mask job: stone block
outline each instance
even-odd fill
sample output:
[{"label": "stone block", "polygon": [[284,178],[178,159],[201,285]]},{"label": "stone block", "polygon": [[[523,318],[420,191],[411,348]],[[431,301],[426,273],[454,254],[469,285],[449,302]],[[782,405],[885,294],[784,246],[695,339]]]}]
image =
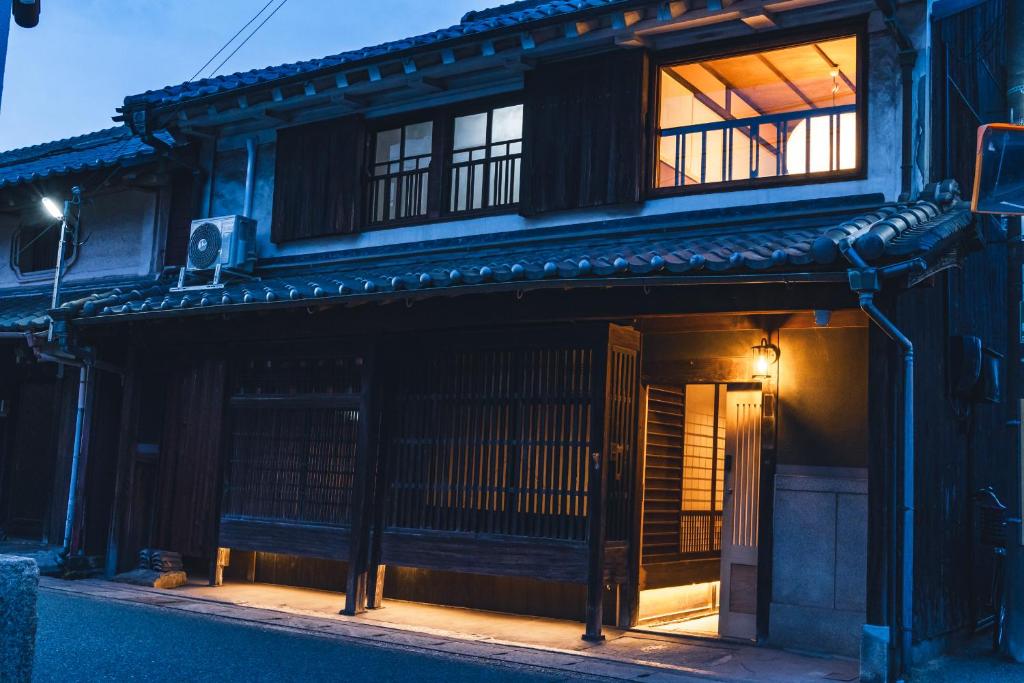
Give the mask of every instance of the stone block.
[{"label": "stone block", "polygon": [[31,683],[37,620],[36,610],[39,576],[38,566],[33,559],[9,556],[0,556],[0,681],[15,683]]},{"label": "stone block", "polygon": [[148,569],[137,569],[114,576],[113,581],[134,585],[164,589],[175,589],[188,583],[187,574],[183,571],[160,572]]},{"label": "stone block", "polygon": [[867,602],[867,550],[868,504],[866,495],[850,495],[844,494],[838,496],[837,504],[835,602],[835,608],[840,609],[865,611]]},{"label": "stone block", "polygon": [[783,604],[772,602],[770,609],[769,641],[773,646],[810,652],[836,654],[856,658],[860,652],[862,627],[865,620],[865,613],[824,608]]},{"label": "stone block", "polygon": [[888,683],[889,677],[889,653],[890,631],[889,627],[864,624],[862,634],[860,664],[861,669],[860,680],[864,683]]},{"label": "stone block", "polygon": [[836,524],[835,495],[830,493],[787,490],[776,490],[774,515],[773,580],[773,600],[787,604],[820,607],[833,607],[835,594]]}]

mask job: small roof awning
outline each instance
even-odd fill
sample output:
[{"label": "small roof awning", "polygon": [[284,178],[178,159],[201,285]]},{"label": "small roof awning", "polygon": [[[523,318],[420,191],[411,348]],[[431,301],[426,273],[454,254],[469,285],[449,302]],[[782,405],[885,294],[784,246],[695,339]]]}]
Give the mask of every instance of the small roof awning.
[{"label": "small roof awning", "polygon": [[425,245],[405,245],[323,255],[319,262],[291,263],[285,260],[260,267],[252,280],[233,280],[220,289],[174,291],[175,281],[95,295],[65,304],[56,316],[91,321],[224,313],[301,305],[350,305],[392,299],[516,290],[597,286],[678,284],[680,280],[713,282],[842,281],[848,266],[837,245],[848,238],[871,263],[885,264],[916,257],[937,258],[972,235],[972,213],[958,200],[918,201],[905,205],[883,204],[853,213],[849,207],[865,203],[862,196],[828,207],[828,200],[819,200],[817,214],[789,206],[760,207],[760,218],[735,210],[684,214],[686,221],[660,216],[612,220],[582,226],[439,241]]}]

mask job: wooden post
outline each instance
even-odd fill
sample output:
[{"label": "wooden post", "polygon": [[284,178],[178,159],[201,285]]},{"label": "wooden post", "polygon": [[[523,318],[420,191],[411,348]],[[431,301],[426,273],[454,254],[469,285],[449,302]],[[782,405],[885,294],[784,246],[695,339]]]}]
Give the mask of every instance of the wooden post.
[{"label": "wooden post", "polygon": [[210,586],[223,586],[223,572],[225,567],[230,565],[230,554],[231,552],[229,548],[218,548],[216,554],[214,570],[210,582]]},{"label": "wooden post", "polygon": [[134,350],[129,350],[129,354],[123,388],[114,493],[108,536],[105,576],[109,579],[114,577],[118,572],[121,559],[119,555],[122,530],[128,502],[131,498],[132,472],[134,456],[133,447],[135,427],[139,369]]},{"label": "wooden post", "polygon": [[371,563],[368,574],[367,595],[367,609],[380,609],[382,606],[386,566],[376,563]]},{"label": "wooden post", "polygon": [[372,515],[369,509],[373,502],[374,477],[373,473],[376,468],[376,442],[374,393],[376,380],[373,342],[367,342],[367,352],[364,358],[362,377],[362,393],[359,410],[359,439],[355,479],[353,485],[349,549],[349,563],[346,584],[346,602],[342,613],[350,616],[365,612],[367,603],[368,565],[370,550],[370,532]]},{"label": "wooden post", "polygon": [[607,480],[604,454],[595,450],[590,456],[590,484],[588,494],[588,574],[586,617],[586,630],[582,640],[590,642],[602,642],[605,638],[602,632],[603,618],[603,611],[605,548],[605,527],[604,510],[607,493]]}]

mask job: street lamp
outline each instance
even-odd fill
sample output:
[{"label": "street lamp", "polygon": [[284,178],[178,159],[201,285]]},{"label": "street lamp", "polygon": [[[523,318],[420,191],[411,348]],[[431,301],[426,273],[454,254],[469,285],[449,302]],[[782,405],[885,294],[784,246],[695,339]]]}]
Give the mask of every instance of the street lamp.
[{"label": "street lamp", "polygon": [[[55,219],[61,221],[60,235],[58,244],[57,257],[55,265],[54,282],[51,303],[51,309],[56,309],[59,304],[59,293],[63,270],[65,247],[68,235],[68,217],[72,206],[81,206],[81,189],[76,186],[71,189],[72,195],[71,200],[65,200],[63,210],[49,197],[42,197],[42,204],[45,210]],[[48,341],[53,341],[54,327],[51,319],[48,337]]]}]

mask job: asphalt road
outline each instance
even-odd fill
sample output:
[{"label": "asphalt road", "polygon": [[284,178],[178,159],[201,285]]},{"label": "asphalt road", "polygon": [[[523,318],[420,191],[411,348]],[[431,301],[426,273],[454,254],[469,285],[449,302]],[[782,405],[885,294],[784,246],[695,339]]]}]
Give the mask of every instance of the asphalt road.
[{"label": "asphalt road", "polygon": [[145,606],[131,605],[41,590],[39,597],[39,618],[35,667],[36,683],[87,681],[244,681],[248,683],[270,681],[403,681],[455,683],[481,681],[490,683],[555,681],[566,680],[563,675],[488,666],[480,663],[311,636]]}]

